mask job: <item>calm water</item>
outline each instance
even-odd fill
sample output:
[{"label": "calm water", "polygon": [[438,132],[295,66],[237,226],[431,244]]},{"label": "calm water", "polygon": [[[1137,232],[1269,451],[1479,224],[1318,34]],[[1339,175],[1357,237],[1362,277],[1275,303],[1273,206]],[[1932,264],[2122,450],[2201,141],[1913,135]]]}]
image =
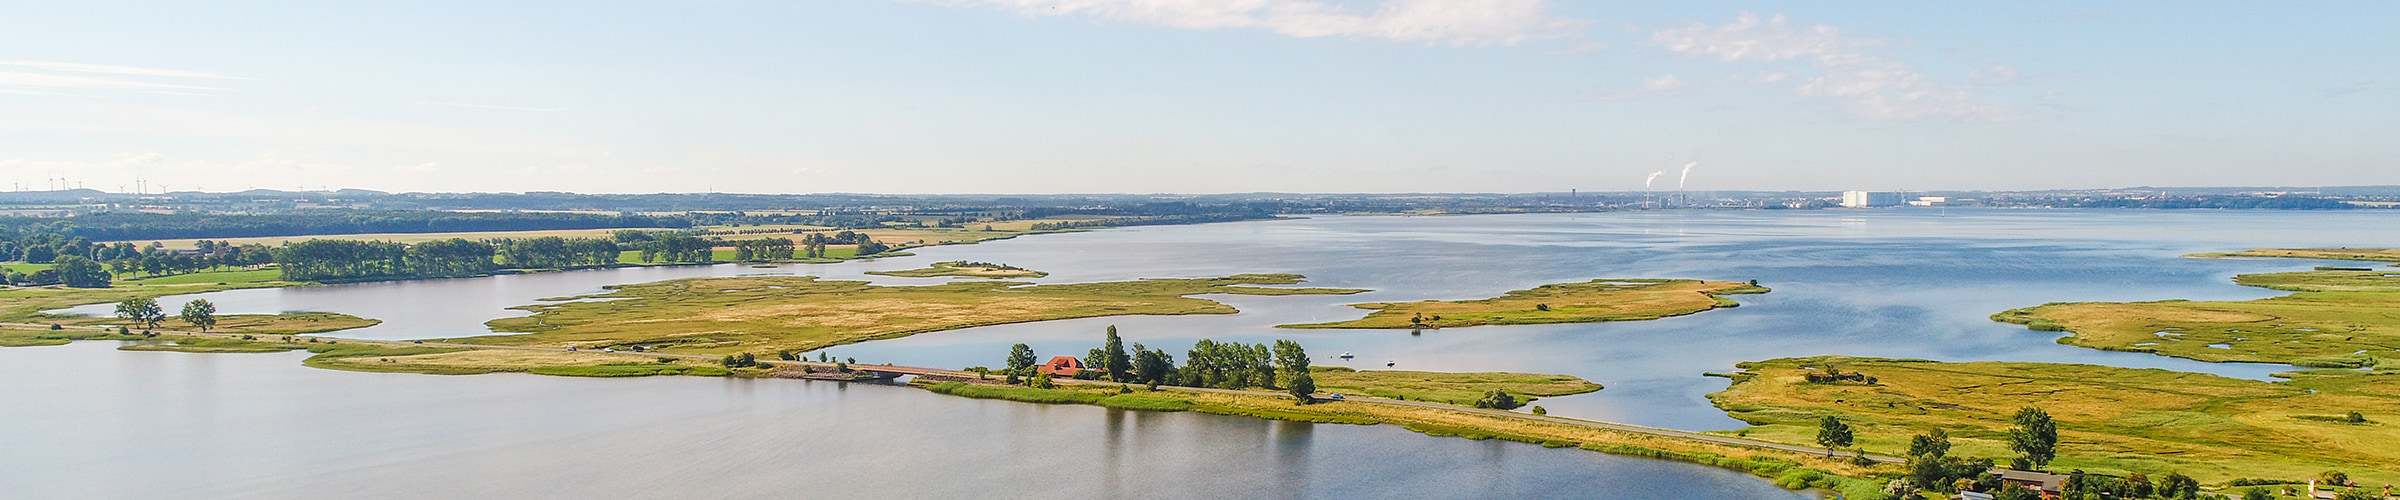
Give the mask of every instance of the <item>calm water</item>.
[{"label": "calm water", "polygon": [[[1099,318],[969,329],[833,349],[835,356],[933,366],[996,365],[1012,343],[1027,342],[1043,355],[1083,354],[1112,323],[1130,340],[1179,354],[1198,338],[1254,342],[1293,338],[1320,356],[1353,351],[1356,367],[1566,373],[1605,383],[1603,392],[1538,401],[1555,414],[1692,430],[1737,428],[1702,397],[1726,382],[1700,375],[1748,360],[1816,354],[2094,363],[2264,378],[2282,366],[2207,363],[2058,346],[2052,334],[1988,321],[1991,312],[2052,301],[2259,298],[2276,293],[2231,285],[2233,274],[2308,268],[2306,260],[2184,260],[2180,254],[2259,247],[2400,245],[2400,212],[1886,210],[1644,213],[1421,217],[1353,217],[1118,229],[923,249],[914,257],[824,265],[675,267],[205,293],[227,312],[332,311],[383,319],[383,325],[341,335],[372,338],[448,338],[488,333],[480,324],[538,299],[598,292],[603,285],[700,276],[803,274],[895,284],[940,282],[858,274],[957,259],[1001,262],[1053,272],[1043,283],[1283,272],[1306,274],[1314,285],[1375,289],[1348,297],[1215,297],[1243,309],[1239,315]],[[748,496],[780,491],[1033,494],[1044,489],[1133,492],[1135,496],[1573,496],[1700,499],[1702,490],[1746,498],[1788,495],[1756,481],[1703,468],[1505,444],[1426,438],[1384,427],[1306,426],[1192,415],[1114,414],[1104,410],[959,400],[888,388],[691,379],[592,380],[512,376],[447,377],[340,373],[300,368],[292,357],[117,353],[97,346],[0,350],[12,381],[56,373],[49,384],[8,383],[1,400],[88,406],[15,415],[4,435],[9,449],[54,450],[92,462],[221,463],[160,472],[185,484],[225,485],[227,495],[300,496],[357,483],[362,495],[403,483],[456,492],[662,492],[665,485]],[[1344,303],[1479,298],[1545,283],[1630,276],[1757,280],[1775,293],[1737,297],[1744,307],[1648,322],[1467,328],[1425,332],[1281,330],[1272,325],[1354,318]],[[1033,458],[1045,453],[1103,457],[1108,467],[1063,467]],[[304,458],[277,468],[248,463],[288,454]],[[188,422],[157,430],[135,423]],[[452,484],[424,477],[474,477]]]},{"label": "calm water", "polygon": [[613,380],[517,375],[441,376],[339,372],[301,367],[299,354],[208,355],[113,351],[114,342],[84,342],[67,346],[0,349],[0,482],[0,498],[1521,498],[1807,499],[1735,471],[1515,443],[1425,437],[1391,426],[1318,425],[1185,413],[1123,412],[1088,406],[1049,406],[954,398],[911,389],[818,382],[671,377]]}]

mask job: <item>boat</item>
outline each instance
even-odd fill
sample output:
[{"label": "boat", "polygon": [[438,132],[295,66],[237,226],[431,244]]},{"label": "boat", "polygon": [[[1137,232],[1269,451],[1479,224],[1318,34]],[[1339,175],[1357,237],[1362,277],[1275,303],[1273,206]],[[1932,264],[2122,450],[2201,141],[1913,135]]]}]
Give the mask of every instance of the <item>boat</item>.
[{"label": "boat", "polygon": [[1337,357],[1341,359],[1347,360],[1355,358],[1351,352],[1346,351],[1337,356]]}]

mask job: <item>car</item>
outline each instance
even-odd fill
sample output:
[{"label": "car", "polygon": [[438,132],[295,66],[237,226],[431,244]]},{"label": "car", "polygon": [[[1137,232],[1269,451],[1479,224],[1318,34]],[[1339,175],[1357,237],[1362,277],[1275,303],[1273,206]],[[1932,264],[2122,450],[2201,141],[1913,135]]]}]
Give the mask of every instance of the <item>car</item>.
[{"label": "car", "polygon": [[604,352],[605,352],[613,353],[617,351],[613,348],[603,348]]},{"label": "car", "polygon": [[1328,398],[1334,400],[1343,400],[1345,399],[1343,395],[1339,393],[1330,394]]},{"label": "car", "polygon": [[567,351],[572,352],[579,351],[578,347],[569,346],[571,347],[566,348]]}]

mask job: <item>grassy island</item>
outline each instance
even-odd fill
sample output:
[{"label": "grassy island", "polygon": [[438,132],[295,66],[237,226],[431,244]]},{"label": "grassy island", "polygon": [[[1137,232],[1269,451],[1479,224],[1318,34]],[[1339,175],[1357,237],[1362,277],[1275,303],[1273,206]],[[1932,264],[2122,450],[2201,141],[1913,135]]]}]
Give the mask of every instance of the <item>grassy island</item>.
[{"label": "grassy island", "polygon": [[1470,407],[1489,390],[1501,390],[1514,395],[1521,404],[1542,397],[1561,396],[1594,392],[1602,389],[1602,385],[1571,376],[1499,372],[1436,372],[1389,370],[1356,370],[1344,367],[1311,367],[1311,373],[1317,388],[1322,392],[1359,394],[1390,399],[1436,402]]},{"label": "grassy island", "polygon": [[2373,271],[2311,271],[2244,275],[2234,278],[2238,284],[2294,292],[2286,296],[2239,302],[2174,300],[2127,303],[2056,303],[2007,311],[1992,316],[1994,320],[2027,325],[2030,329],[2070,332],[2060,343],[2110,350],[2142,352],[2214,362],[2234,361],[2288,363],[2314,367],[2361,367],[2385,363],[2400,369],[2400,349],[2400,278],[2400,273]]},{"label": "grassy island", "polygon": [[2190,254],[2185,257],[2204,258],[2257,257],[2368,261],[2392,263],[2400,263],[2400,249],[2356,248],[2317,248],[2313,249],[2256,249],[2234,252]]},{"label": "grassy island", "polygon": [[959,261],[935,262],[925,268],[894,271],[872,271],[864,274],[900,277],[959,277],[1003,279],[1008,278],[1034,278],[1045,277],[1049,273],[1020,268],[1003,264]]},{"label": "grassy island", "polygon": [[1284,328],[1425,328],[1650,320],[1740,305],[1722,295],[1767,293],[1770,289],[1752,283],[1674,279],[1602,279],[1585,282],[1543,285],[1529,290],[1511,291],[1500,297],[1475,300],[1351,304],[1356,308],[1373,310],[1366,317],[1355,320],[1325,323],[1280,325]]},{"label": "grassy island", "polygon": [[[2054,470],[2079,469],[2107,474],[2179,472],[2216,485],[2238,478],[2306,478],[2326,470],[2346,470],[2362,484],[2400,482],[2400,450],[2384,445],[2400,437],[2400,373],[2318,369],[2292,373],[2290,381],[2266,382],[2171,371],[2068,364],[2005,362],[1942,363],[1934,361],[1820,356],[1743,363],[1730,388],[1708,396],[1719,407],[1754,426],[1739,432],[1750,438],[1804,445],[1814,442],[1820,417],[1837,416],[1856,430],[1858,446],[1872,453],[1899,455],[1910,448],[1910,436],[1940,428],[1957,443],[1951,454],[1995,458],[2004,465],[2013,455],[2005,441],[2011,414],[2022,407],[2043,408],[2056,420],[2061,438]],[[1870,377],[1863,380],[1808,376],[1830,370]],[[2360,412],[2365,422],[2347,422],[2348,412]]]},{"label": "grassy island", "polygon": [[1186,296],[1200,294],[1281,295],[1359,293],[1364,290],[1320,288],[1274,288],[1255,285],[1287,285],[1303,282],[1302,276],[1285,274],[1249,274],[1207,279],[1158,279],[1118,282],[1032,285],[1022,282],[982,281],[923,286],[880,286],[858,281],[831,281],[791,276],[688,279],[608,287],[611,291],[566,302],[521,306],[534,315],[488,322],[494,330],[521,334],[478,337],[461,341],[478,344],[590,348],[643,346],[667,352],[713,354],[799,350],[979,326],[1050,320],[1125,315],[1231,314],[1239,311],[1224,303]]}]

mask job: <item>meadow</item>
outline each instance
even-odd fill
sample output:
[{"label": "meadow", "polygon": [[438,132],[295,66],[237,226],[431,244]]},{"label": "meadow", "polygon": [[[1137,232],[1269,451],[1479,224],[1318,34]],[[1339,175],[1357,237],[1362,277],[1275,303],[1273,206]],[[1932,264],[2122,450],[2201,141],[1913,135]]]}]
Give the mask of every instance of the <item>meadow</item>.
[{"label": "meadow", "polygon": [[921,286],[880,286],[858,281],[828,281],[806,276],[703,278],[614,286],[604,293],[520,307],[533,315],[489,321],[494,331],[515,333],[465,339],[460,342],[496,345],[597,348],[638,346],[678,353],[723,354],[785,350],[805,351],[836,345],[988,325],[1118,315],[1232,314],[1239,311],[1229,305],[1188,295],[1224,293],[1250,295],[1349,294],[1364,290],[1317,288],[1274,288],[1257,285],[1289,285],[1304,281],[1297,275],[1248,274],[1208,279],[1157,279],[1121,282],[1031,285],[1021,282],[983,281]]},{"label": "meadow", "polygon": [[1011,267],[1003,265],[972,263],[964,261],[934,262],[925,268],[891,271],[870,271],[865,274],[901,277],[962,277],[999,279],[1016,278],[1037,278],[1047,276],[1046,272]]},{"label": "meadow", "polygon": [[2056,303],[1995,313],[1993,320],[2026,325],[2032,329],[2068,332],[2060,343],[2117,351],[2143,352],[2213,362],[2273,362],[2315,367],[2359,367],[2390,363],[2400,369],[2390,358],[2400,357],[2400,273],[2377,271],[2312,271],[2241,275],[2234,278],[2237,284],[2293,292],[2289,295],[2249,301],[2196,301],[2176,300],[2124,303]]},{"label": "meadow", "polygon": [[1601,279],[1584,282],[1543,285],[1532,289],[1511,291],[1500,297],[1479,300],[1366,303],[1349,306],[1373,311],[1361,319],[1338,322],[1278,325],[1282,328],[1437,328],[1494,325],[1577,323],[1650,320],[1740,305],[1722,295],[1768,293],[1768,288],[1740,282],[1675,279]]},{"label": "meadow", "polygon": [[1542,397],[1561,396],[1594,392],[1602,389],[1602,385],[1572,376],[1499,372],[1438,372],[1387,370],[1356,370],[1344,367],[1311,367],[1311,376],[1320,392],[1358,394],[1391,399],[1436,402],[1470,407],[1490,390],[1502,390],[1516,397],[1519,402],[1528,402]]},{"label": "meadow", "polygon": [[[1860,450],[1898,456],[1908,450],[1910,437],[1940,427],[1956,443],[1951,455],[1990,458],[2005,465],[2015,455],[2004,444],[2011,417],[2020,407],[2042,408],[2056,420],[2060,432],[2059,458],[2048,468],[2114,474],[2179,472],[2217,485],[2239,478],[2302,479],[2329,470],[2342,470],[2362,482],[2400,482],[2400,450],[2388,446],[2400,433],[2400,371],[2310,370],[2288,374],[2289,381],[2266,382],[2192,373],[2086,365],[2013,362],[1948,363],[1917,360],[1817,356],[1742,363],[1731,387],[1708,397],[1731,416],[1754,425],[1730,434],[1796,445],[1813,445],[1820,417],[1841,417],[1856,433]],[[1873,377],[1868,381],[1810,382],[1806,375],[1830,370]],[[2348,412],[2361,412],[2367,423],[2344,422]]]}]

